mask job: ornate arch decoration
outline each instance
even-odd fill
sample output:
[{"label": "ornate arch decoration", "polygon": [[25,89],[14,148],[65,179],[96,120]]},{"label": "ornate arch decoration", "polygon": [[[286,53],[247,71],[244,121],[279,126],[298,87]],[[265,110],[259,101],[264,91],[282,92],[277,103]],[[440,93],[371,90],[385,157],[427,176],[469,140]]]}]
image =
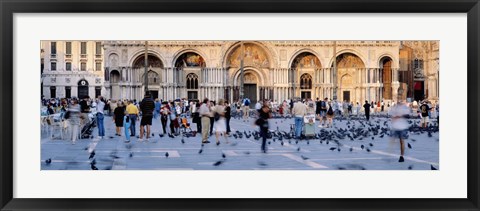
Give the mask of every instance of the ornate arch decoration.
[{"label": "ornate arch decoration", "polygon": [[[337,68],[338,66],[338,62],[339,56],[341,56],[343,54],[348,54],[356,56],[360,60],[363,65],[363,67],[366,67],[366,61],[367,61],[363,55],[352,49],[345,49],[336,53],[336,57],[335,58],[337,61]],[[329,67],[333,67],[333,57],[330,62]]]},{"label": "ornate arch decoration", "polygon": [[176,67],[207,67],[205,58],[202,53],[196,50],[190,49],[183,49],[175,54],[174,61],[173,59],[172,64]]},{"label": "ornate arch decoration", "polygon": [[[163,68],[164,67],[163,63],[159,58],[154,55],[150,54],[148,54],[148,63],[149,67]],[[145,60],[145,59],[144,55],[140,55],[136,57],[132,64],[133,69],[144,68]]]},{"label": "ornate arch decoration", "polygon": [[[357,55],[353,53],[345,52],[346,53],[342,53],[336,56],[337,68],[365,68],[366,66],[364,61]],[[333,67],[333,62],[332,65]]]},{"label": "ornate arch decoration", "polygon": [[[259,86],[261,86],[265,84],[265,77],[260,70],[255,67],[252,67],[248,66],[250,67],[245,67],[245,74],[252,74],[256,76],[258,81],[257,80]],[[239,86],[238,79],[239,81],[239,77],[241,77],[241,71],[239,70],[237,70],[233,76],[232,80],[230,81],[233,81],[233,86]]]},{"label": "ornate arch decoration", "polygon": [[319,59],[320,57],[316,52],[310,49],[301,49],[294,53],[294,54],[290,59],[288,67],[292,68],[296,68],[300,65],[301,68],[319,68],[323,67]]},{"label": "ornate arch decoration", "polygon": [[312,76],[310,75],[311,74],[305,73],[301,75],[300,80],[300,89],[312,89]]},{"label": "ornate arch decoration", "polygon": [[109,74],[109,78],[111,83],[116,83],[120,82],[121,78],[121,74],[120,73],[117,69],[112,69],[114,70],[111,70]]},{"label": "ornate arch decoration", "polygon": [[120,60],[119,62],[120,57],[119,57],[118,53],[114,52],[109,54],[108,55],[108,61],[107,59],[108,63],[108,66],[111,67],[118,67]]},{"label": "ornate arch decoration", "polygon": [[396,60],[394,56],[393,56],[389,53],[384,53],[382,54],[380,55],[382,56],[379,56],[376,63],[378,66],[378,68],[382,68],[383,64],[383,61],[388,58],[388,59],[392,60],[392,62],[395,66],[392,65],[392,68],[398,68],[397,64],[399,64],[397,60]]},{"label": "ornate arch decoration", "polygon": [[[129,59],[128,64],[134,67],[134,62],[135,62],[142,57],[144,57],[145,50],[143,49],[144,50],[139,50],[132,54]],[[148,57],[150,61],[150,56],[153,56],[157,58],[161,63],[163,69],[166,65],[165,60],[158,52],[149,49],[148,52]],[[150,67],[150,64],[149,65]],[[143,68],[143,65],[142,66]]]},{"label": "ornate arch decoration", "polygon": [[[245,41],[244,44],[245,51],[245,55],[244,66],[250,66],[260,68],[270,68],[276,66],[274,58],[274,51],[270,49],[267,45],[260,42],[254,41]],[[225,67],[240,67],[241,49],[241,43],[243,42],[237,41],[239,42],[232,43],[230,47],[227,49],[223,55],[223,59],[222,64]]]}]

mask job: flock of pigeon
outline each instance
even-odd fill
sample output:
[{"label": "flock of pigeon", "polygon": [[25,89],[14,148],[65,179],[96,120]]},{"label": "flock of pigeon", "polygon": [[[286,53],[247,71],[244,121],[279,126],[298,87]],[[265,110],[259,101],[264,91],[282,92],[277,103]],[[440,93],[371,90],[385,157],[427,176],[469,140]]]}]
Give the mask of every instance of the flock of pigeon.
[{"label": "flock of pigeon", "polygon": [[[320,129],[315,135],[307,137],[303,135],[300,139],[295,138],[293,130],[287,131],[283,131],[279,129],[278,125],[287,124],[288,119],[271,119],[270,128],[276,128],[276,130],[270,130],[267,135],[267,144],[270,145],[274,142],[278,142],[282,146],[295,143],[303,142],[308,145],[313,144],[331,145],[331,147],[326,147],[330,150],[339,152],[343,150],[351,152],[356,148],[345,146],[347,142],[363,141],[359,148],[367,152],[371,152],[375,138],[380,139],[390,135],[389,120],[384,118],[377,118],[376,120],[366,121],[359,119],[349,118],[351,119],[337,118],[336,122],[342,122],[346,124],[346,128],[335,127],[328,129]],[[111,170],[115,159],[119,158],[117,150],[112,151],[109,156],[96,158],[95,147],[90,146],[83,149],[88,152],[88,156],[91,170],[99,170],[96,165],[97,159],[111,164],[102,170]],[[408,121],[410,125],[409,132],[416,135],[425,134],[431,138],[433,133],[438,133],[439,129],[438,125],[432,125],[426,128],[422,128],[418,126],[417,121],[410,119]],[[237,130],[231,133],[231,137],[239,141],[252,139],[260,142],[262,139],[258,131]],[[349,169],[352,170],[366,170],[366,168],[357,164],[350,164],[345,166],[340,166],[336,169],[343,170]],[[227,162],[227,156],[222,152],[221,159],[213,163],[213,166],[219,166]],[[185,140],[196,135],[189,133],[179,135],[181,144],[186,144]],[[131,159],[135,154],[131,151],[133,143],[126,143],[125,148],[129,151],[128,155]],[[408,141],[416,142],[414,138],[407,139],[407,147],[412,150],[412,146]],[[170,139],[177,140],[177,136],[173,134],[166,134]],[[52,158],[45,159],[45,164],[49,166],[52,162]],[[198,154],[204,153],[204,144],[201,144]],[[258,161],[258,166],[268,166],[265,162]],[[301,159],[306,160],[311,159],[302,154]],[[239,142],[234,142],[229,145],[235,147]],[[167,152],[163,155],[167,158],[171,155]],[[431,164],[431,170],[436,170],[438,169]],[[164,134],[157,134],[160,138],[164,138]],[[300,152],[301,148],[298,146],[295,151]],[[248,155],[251,153],[247,151],[243,154]],[[414,167],[409,165],[408,170]],[[154,132],[151,137],[155,137]]]}]

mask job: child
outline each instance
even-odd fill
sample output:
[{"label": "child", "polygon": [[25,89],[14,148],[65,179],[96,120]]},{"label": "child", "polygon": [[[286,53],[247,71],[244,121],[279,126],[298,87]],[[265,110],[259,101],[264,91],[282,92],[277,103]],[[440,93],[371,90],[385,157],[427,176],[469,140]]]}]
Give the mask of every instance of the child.
[{"label": "child", "polygon": [[123,124],[125,133],[125,137],[126,137],[125,143],[129,143],[130,141],[130,127],[131,121],[130,123],[130,118],[127,114],[126,116],[125,114]]}]

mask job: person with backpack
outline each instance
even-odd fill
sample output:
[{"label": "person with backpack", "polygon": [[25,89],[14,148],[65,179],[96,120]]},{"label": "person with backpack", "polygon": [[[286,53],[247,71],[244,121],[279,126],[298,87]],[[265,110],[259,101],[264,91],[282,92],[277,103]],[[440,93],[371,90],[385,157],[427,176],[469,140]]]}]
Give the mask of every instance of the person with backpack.
[{"label": "person with backpack", "polygon": [[333,125],[333,119],[335,115],[335,113],[331,102],[328,102],[327,106],[327,110],[326,115],[327,123],[326,127],[329,128],[331,128]]}]

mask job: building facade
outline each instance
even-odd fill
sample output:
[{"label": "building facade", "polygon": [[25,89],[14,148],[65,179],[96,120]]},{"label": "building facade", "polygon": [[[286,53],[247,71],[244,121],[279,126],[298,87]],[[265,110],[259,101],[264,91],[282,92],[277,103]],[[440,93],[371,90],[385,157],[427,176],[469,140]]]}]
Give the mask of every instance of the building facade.
[{"label": "building facade", "polygon": [[41,78],[42,82],[42,95],[46,98],[65,98],[78,97],[82,98],[85,96],[94,97],[105,93],[105,89],[103,84],[104,66],[104,55],[101,41],[41,41],[42,65],[43,69]]},{"label": "building facade", "polygon": [[[50,77],[65,74],[65,78],[78,74],[77,83],[84,78],[88,82],[90,90],[95,91],[99,85],[101,94],[112,99],[142,99],[146,84],[154,97],[162,99],[175,99],[179,98],[198,99],[208,98],[216,100],[223,98],[232,101],[240,99],[242,95],[255,101],[261,99],[271,99],[279,101],[296,97],[307,98],[327,98],[356,102],[390,100],[396,101],[399,97],[438,100],[439,41],[252,41],[149,41],[146,47],[144,41],[102,41],[103,46],[101,60],[97,56],[96,52],[86,55],[91,68],[100,60],[104,69],[98,71],[94,69],[66,71],[48,70],[49,60],[45,58],[45,72]],[[44,81],[44,95],[52,89]],[[97,42],[90,41],[91,48],[95,49]],[[51,47],[51,42],[45,42],[45,47]],[[45,57],[51,56],[51,53],[45,52]],[[147,68],[144,67],[147,56]],[[73,60],[78,64],[82,60]],[[60,98],[62,93],[56,92]]]}]

